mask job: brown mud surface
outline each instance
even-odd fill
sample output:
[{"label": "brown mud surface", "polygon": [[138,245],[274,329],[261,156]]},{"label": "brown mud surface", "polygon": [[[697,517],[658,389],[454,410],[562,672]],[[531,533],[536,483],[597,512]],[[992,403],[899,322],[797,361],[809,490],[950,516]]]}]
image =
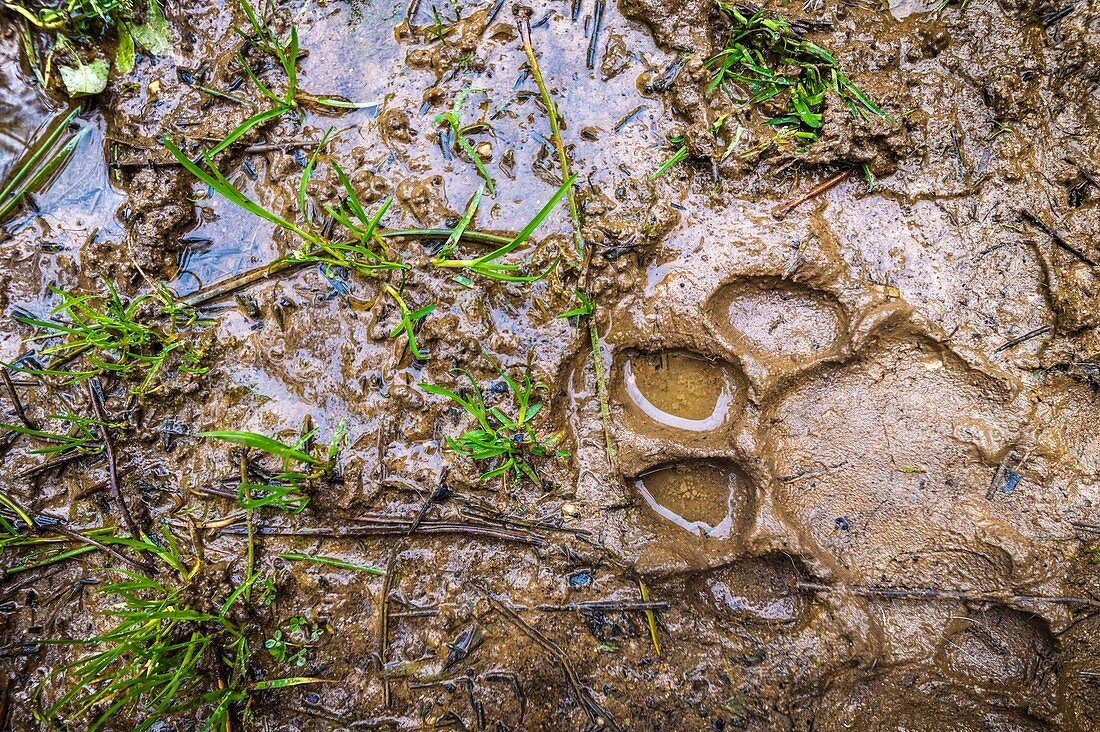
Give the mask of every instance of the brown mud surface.
[{"label": "brown mud surface", "polygon": [[[310,416],[326,440],[342,420],[350,433],[336,480],[319,483],[301,515],[257,512],[257,569],[277,583],[275,602],[241,611],[254,645],[253,679],[303,672],[337,682],[254,693],[245,730],[1100,730],[1100,268],[1100,116],[1100,13],[1095,2],[1030,0],[957,4],[814,1],[778,9],[806,27],[892,119],[870,123],[840,113],[804,155],[722,156],[731,139],[708,132],[722,109],[707,92],[703,63],[720,49],[724,21],[710,0],[579,0],[534,6],[532,39],[561,115],[578,189],[609,399],[613,458],[606,448],[590,337],[566,312],[577,277],[566,268],[531,286],[484,281],[472,290],[433,270],[415,271],[409,307],[438,306],[417,328],[425,363],[389,334],[401,317],[375,281],[305,266],[205,305],[208,373],[180,376],[138,401],[108,384],[106,408],[130,425],[116,439],[124,492],[141,527],[168,526],[200,571],[188,591],[220,601],[246,578],[242,516],[225,487],[235,471],[228,447],[194,438],[201,430],[242,430],[288,437]],[[293,218],[298,180],[314,142],[334,128],[327,154],[347,170],[365,205],[394,196],[387,228],[453,226],[481,181],[434,120],[467,84],[476,88],[463,111],[498,186],[475,219],[478,230],[518,231],[561,184],[547,123],[509,5],[436,6],[446,33],[441,41],[429,3],[280,2],[276,26],[296,25],[306,54],[298,67],[301,88],[379,104],[332,115],[313,109],[255,128],[219,165],[249,196]],[[57,302],[47,287],[97,292],[104,276],[132,296],[160,279],[181,297],[292,252],[299,243],[197,183],[157,141],[214,142],[262,105],[234,62],[243,15],[233,3],[166,4],[174,46],[85,103],[78,124],[91,129],[63,170],[0,229],[0,305],[44,317]],[[36,687],[75,651],[37,641],[88,636],[110,602],[94,586],[112,557],[94,553],[41,571],[0,577],[0,729],[46,729],[33,712],[62,693],[63,675]],[[464,414],[417,383],[462,387],[455,365],[499,388],[498,363],[549,383],[540,429],[560,433],[570,457],[536,463],[542,485],[477,480],[483,468],[444,449],[469,424]],[[80,530],[119,523],[102,456],[43,471],[34,440],[5,437],[2,489],[27,508]],[[65,104],[33,85],[8,16],[0,24],[0,170],[5,173]],[[302,670],[282,668],[261,646],[292,615],[324,627]],[[86,391],[35,383],[17,386],[29,416],[90,409]],[[562,204],[537,232],[536,268],[570,246],[570,219]],[[857,173],[777,219],[772,209],[862,162],[877,176],[873,190]],[[0,320],[0,359],[10,363],[34,347],[31,330],[7,316]],[[387,577],[278,558],[281,552],[311,553],[387,567]],[[684,133],[691,158],[653,181],[670,133]],[[308,186],[318,201],[336,201],[340,182],[321,165]],[[201,712],[157,724],[161,732],[201,728]],[[402,242],[414,270],[439,242]],[[654,603],[659,654],[639,602],[643,585]],[[236,91],[244,105],[207,94],[187,82]],[[369,536],[379,517],[401,518],[399,529]],[[125,714],[104,728],[131,729]],[[6,395],[3,422],[17,419]]]}]

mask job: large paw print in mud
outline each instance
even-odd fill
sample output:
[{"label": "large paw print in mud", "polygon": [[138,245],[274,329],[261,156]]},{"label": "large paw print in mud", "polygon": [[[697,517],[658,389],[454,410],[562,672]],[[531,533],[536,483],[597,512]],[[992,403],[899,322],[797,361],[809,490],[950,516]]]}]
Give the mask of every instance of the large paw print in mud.
[{"label": "large paw print in mud", "polygon": [[[784,277],[785,268],[738,261],[738,254],[707,251],[705,259],[681,261],[648,286],[644,297],[621,303],[606,336],[610,405],[619,466],[628,494],[620,549],[637,571],[671,596],[686,598],[698,621],[736,630],[747,621],[765,633],[782,633],[793,658],[820,657],[823,633],[850,645],[832,660],[836,673],[815,669],[860,711],[872,676],[842,674],[857,656],[872,667],[882,658],[913,670],[880,681],[905,685],[916,678],[957,685],[960,698],[976,700],[975,719],[992,719],[982,674],[1001,667],[991,661],[972,673],[952,654],[1008,653],[983,624],[1016,622],[1006,633],[1013,643],[1038,643],[1052,627],[1066,627],[1070,617],[1055,605],[1028,605],[1024,596],[1064,594],[1066,577],[1059,577],[1048,536],[1059,512],[1037,491],[1021,500],[1019,473],[1006,474],[1007,457],[1032,451],[1035,405],[1001,372],[958,355],[946,337],[899,300],[847,277],[831,263],[800,268],[797,278]],[[921,604],[920,591],[995,599],[981,619],[958,621],[957,606]],[[1035,670],[1011,656],[997,672],[1024,690]],[[915,592],[900,604],[889,599],[907,588]]]},{"label": "large paw print in mud", "polygon": [[[642,536],[635,544],[639,571],[662,574],[716,567],[736,559],[782,551],[798,557],[820,577],[832,581],[942,585],[945,565],[969,587],[990,591],[1042,582],[1042,576],[1029,576],[1036,549],[986,497],[986,487],[1002,453],[1027,422],[1026,404],[998,380],[967,364],[920,326],[904,306],[849,287],[794,282],[768,272],[732,278],[712,289],[678,286],[677,277],[695,277],[687,269],[665,278],[664,312],[619,320],[612,334],[611,400],[621,445],[621,471],[648,510],[635,512]],[[680,313],[673,323],[665,323],[669,309]]]}]

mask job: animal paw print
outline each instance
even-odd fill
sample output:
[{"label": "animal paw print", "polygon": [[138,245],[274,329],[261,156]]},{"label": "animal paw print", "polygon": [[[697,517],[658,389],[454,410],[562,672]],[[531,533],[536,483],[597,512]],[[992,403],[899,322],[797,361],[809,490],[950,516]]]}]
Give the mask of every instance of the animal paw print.
[{"label": "animal paw print", "polygon": [[1029,574],[1037,548],[1019,518],[990,505],[985,492],[1005,446],[1027,425],[1026,401],[1000,380],[963,360],[904,304],[825,270],[794,282],[771,270],[730,278],[709,289],[689,262],[656,285],[649,301],[661,302],[660,310],[617,313],[608,340],[611,345],[610,396],[619,445],[620,469],[635,498],[625,542],[642,574],[665,575],[696,572],[781,553],[794,557],[816,577],[856,584],[941,584],[947,565],[963,581],[991,591],[1040,579]]}]

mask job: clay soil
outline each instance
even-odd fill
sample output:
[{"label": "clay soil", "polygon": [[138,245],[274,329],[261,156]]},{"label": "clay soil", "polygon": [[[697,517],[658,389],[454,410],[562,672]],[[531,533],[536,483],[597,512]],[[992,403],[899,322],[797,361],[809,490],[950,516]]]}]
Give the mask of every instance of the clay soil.
[{"label": "clay soil", "polygon": [[[529,248],[531,271],[556,270],[531,285],[475,278],[472,288],[427,265],[441,241],[411,238],[394,245],[411,270],[374,278],[310,264],[202,300],[204,374],[169,372],[156,392],[135,398],[124,380],[102,379],[123,496],[142,531],[171,533],[195,574],[183,590],[193,604],[217,607],[247,578],[245,522],[232,485],[240,453],[197,432],[247,430],[292,441],[308,422],[324,443],[343,422],[349,438],[331,477],[313,482],[305,511],[255,510],[255,569],[276,588],[273,602],[243,602],[232,611],[253,645],[249,680],[306,675],[329,682],[256,692],[232,710],[228,730],[974,730],[1100,730],[1100,10],[1088,0],[973,0],[969,3],[822,1],[772,7],[826,49],[890,118],[867,121],[830,107],[821,139],[805,149],[727,156],[734,125],[712,133],[729,100],[708,90],[707,60],[722,49],[727,20],[711,0],[574,0],[533,6],[531,40],[564,123],[587,257],[575,266],[571,219],[564,201],[537,230]],[[437,117],[469,85],[462,121],[495,181],[471,227],[499,233],[517,232],[562,184],[556,150],[510,4],[280,1],[271,24],[301,36],[300,88],[377,105],[346,111],[309,106],[256,127],[218,159],[221,170],[254,200],[294,220],[301,172],[326,129],[333,131],[308,186],[314,220],[344,194],[329,160],[338,161],[370,211],[391,196],[385,228],[453,228],[482,179]],[[166,134],[189,150],[214,144],[266,103],[236,62],[245,18],[234,2],[166,3],[173,47],[83,101],[77,124],[87,131],[67,164],[0,226],[0,360],[10,363],[43,346],[13,315],[48,316],[62,290],[101,293],[106,278],[130,298],[162,283],[183,299],[296,251],[302,242],[206,189],[161,144]],[[88,649],[41,641],[85,638],[109,627],[113,597],[97,590],[119,559],[99,550],[31,572],[7,572],[27,558],[12,550],[0,563],[0,730],[85,729],[94,715],[46,723],[34,715],[68,689],[62,667]],[[466,368],[493,403],[506,403],[500,368],[547,383],[536,425],[569,455],[532,460],[539,480],[478,479],[485,467],[450,451],[446,440],[472,427],[466,414],[419,383],[469,390]],[[122,525],[102,452],[47,465],[35,438],[4,433],[0,489],[36,516],[62,520],[74,532]],[[65,94],[36,85],[15,32],[17,16],[0,12],[0,172],[11,171],[37,132],[68,110]],[[2,422],[18,425],[12,390],[33,422],[64,411],[92,414],[87,388],[18,375],[11,390],[0,389]],[[322,629],[299,668],[282,663],[262,646],[294,616]],[[415,330],[426,360],[415,360],[382,284],[403,282],[410,309],[437,305]],[[384,576],[279,557],[298,552],[382,567]],[[208,708],[159,719],[156,731],[201,729]],[[666,136],[683,135],[688,159],[654,180],[650,175],[674,150]],[[851,168],[854,173],[777,218],[774,209]],[[595,316],[556,317],[578,304],[574,289],[593,296]],[[131,730],[144,716],[124,708],[103,729]],[[212,659],[193,682],[215,689],[220,670]],[[765,129],[751,110],[738,113],[750,138]]]}]

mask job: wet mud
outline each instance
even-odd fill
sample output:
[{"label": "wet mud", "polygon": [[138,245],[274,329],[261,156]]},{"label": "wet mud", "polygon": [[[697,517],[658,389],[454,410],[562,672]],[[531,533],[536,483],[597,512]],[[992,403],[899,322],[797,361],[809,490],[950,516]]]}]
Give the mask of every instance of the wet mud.
[{"label": "wet mud", "polygon": [[[203,304],[208,373],[180,375],[140,400],[109,388],[105,405],[131,425],[117,439],[125,493],[141,527],[167,526],[200,569],[187,592],[220,600],[247,577],[230,450],[194,435],[217,428],[293,437],[308,416],[326,437],[343,421],[350,437],[335,480],[317,483],[302,514],[258,513],[257,569],[277,586],[273,602],[242,611],[254,646],[252,679],[288,674],[261,646],[292,615],[324,627],[303,671],[334,682],[258,692],[231,729],[286,730],[1100,730],[1100,269],[1100,22],[1094,2],[826,3],[776,7],[837,59],[891,119],[863,120],[830,108],[822,137],[802,154],[725,155],[731,131],[711,132],[728,108],[707,92],[706,61],[721,49],[726,19],[708,0],[582,0],[533,7],[532,42],[563,119],[590,259],[583,284],[566,266],[532,285],[484,281],[472,289],[432,270],[411,290],[410,308],[437,305],[416,329],[426,362],[389,335],[401,316],[375,281],[308,265]],[[454,227],[482,179],[436,119],[469,84],[464,121],[497,186],[474,220],[479,231],[517,232],[562,183],[550,131],[509,5],[351,2],[278,4],[276,25],[299,28],[301,88],[378,104],[342,112],[309,108],[254,128],[219,161],[236,186],[269,209],[294,217],[300,175],[316,143],[332,128],[329,150],[367,205],[393,197],[386,228]],[[165,150],[161,138],[212,145],[264,104],[235,63],[243,14],[234,4],[192,2],[165,7],[174,46],[85,103],[78,125],[90,129],[67,164],[0,229],[0,302],[7,314],[47,315],[56,302],[48,287],[93,292],[106,277],[131,296],[163,281],[181,299],[293,252],[301,243],[197,183]],[[0,581],[0,729],[49,729],[34,712],[64,692],[64,677],[46,678],[73,657],[71,648],[36,643],[100,630],[111,599],[95,590],[111,557],[94,555]],[[478,481],[484,468],[447,450],[447,440],[470,426],[465,414],[418,383],[464,388],[463,367],[493,395],[504,393],[497,366],[527,371],[548,384],[540,428],[560,435],[569,457],[537,463],[540,482]],[[118,524],[102,457],[45,470],[32,440],[4,437],[3,491],[34,511],[84,529]],[[34,86],[8,15],[0,15],[0,173],[7,174],[66,103]],[[84,391],[20,384],[23,407],[33,417],[90,408]],[[533,268],[543,269],[571,245],[570,215],[563,204],[540,227]],[[27,326],[0,319],[0,358],[10,363],[34,347]],[[280,558],[299,551],[385,567],[387,577]],[[595,296],[598,354],[583,319],[555,317],[576,305],[575,288]],[[338,201],[341,181],[321,165],[307,184],[316,202]],[[858,171],[777,218],[774,210],[853,166]],[[653,180],[675,134],[683,134],[689,159]],[[415,266],[429,260],[439,242],[407,241],[401,256]],[[156,730],[200,729],[199,712],[165,719]],[[597,373],[606,374],[608,415],[601,414]],[[742,115],[749,136],[767,128],[756,115]],[[200,89],[234,89],[235,102]],[[104,729],[132,729],[124,715]],[[5,396],[3,422],[18,418]]]}]

